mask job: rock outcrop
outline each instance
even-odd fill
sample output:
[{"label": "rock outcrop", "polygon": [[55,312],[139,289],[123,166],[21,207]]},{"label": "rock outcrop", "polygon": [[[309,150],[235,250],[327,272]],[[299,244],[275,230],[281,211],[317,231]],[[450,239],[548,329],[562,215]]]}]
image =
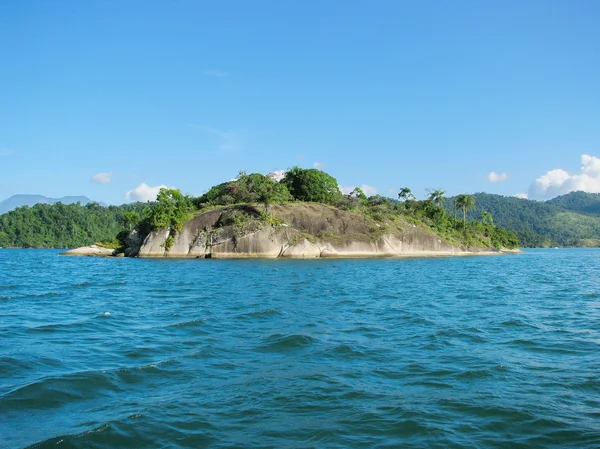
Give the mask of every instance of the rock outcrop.
[{"label": "rock outcrop", "polygon": [[338,257],[405,257],[459,255],[495,253],[491,249],[475,248],[464,250],[444,241],[431,230],[400,220],[376,222],[358,214],[319,204],[294,203],[271,207],[269,220],[262,219],[258,210],[251,206],[232,206],[201,213],[185,223],[180,231],[173,236],[171,248],[166,242],[171,233],[169,229],[156,230],[126,250],[126,254],[141,257],[204,258],[315,258]]},{"label": "rock outcrop", "polygon": [[115,251],[116,250],[95,245],[90,246],[82,247],[69,250],[60,254],[60,255],[73,256],[100,256],[107,257],[115,255]]}]

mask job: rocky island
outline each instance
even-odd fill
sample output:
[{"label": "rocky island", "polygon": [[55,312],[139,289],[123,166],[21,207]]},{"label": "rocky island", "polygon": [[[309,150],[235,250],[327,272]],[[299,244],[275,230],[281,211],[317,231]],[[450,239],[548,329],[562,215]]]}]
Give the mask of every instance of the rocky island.
[{"label": "rocky island", "polygon": [[[402,257],[493,254],[515,251],[519,242],[511,232],[495,226],[487,217],[479,223],[467,222],[449,214],[441,207],[444,192],[436,191],[425,201],[416,201],[409,189],[402,189],[397,201],[380,196],[366,197],[358,187],[350,195],[342,195],[335,180],[320,170],[294,168],[280,181],[258,174],[247,175],[243,173],[235,180],[216,186],[199,198],[190,198],[173,189],[164,189],[147,214],[119,235],[111,254],[132,257],[209,258],[279,258]],[[97,246],[66,251],[65,255],[99,255]],[[467,199],[463,206],[465,212],[470,203]]]}]

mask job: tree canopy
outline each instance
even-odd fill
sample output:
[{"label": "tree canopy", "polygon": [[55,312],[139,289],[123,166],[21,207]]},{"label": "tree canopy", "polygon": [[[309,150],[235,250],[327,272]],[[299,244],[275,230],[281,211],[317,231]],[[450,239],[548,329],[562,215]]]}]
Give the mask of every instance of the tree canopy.
[{"label": "tree canopy", "polygon": [[317,202],[328,204],[333,204],[342,196],[338,186],[337,180],[328,174],[318,169],[305,169],[298,167],[292,167],[285,175],[281,183],[287,187],[294,199],[302,201]]},{"label": "tree canopy", "polygon": [[240,172],[236,180],[226,182],[213,187],[196,201],[198,206],[206,204],[213,205],[222,205],[261,202],[266,203],[291,201],[293,198],[286,186],[265,175],[256,173],[248,175],[244,172]]},{"label": "tree canopy", "polygon": [[148,204],[138,203],[104,207],[94,203],[89,203],[84,206],[78,203],[66,205],[61,203],[49,204],[40,203],[31,207],[23,206],[0,216],[0,247],[69,248],[93,244],[105,240],[113,239],[121,229],[130,227],[127,217],[131,218],[130,214],[134,213],[140,216],[152,206]]}]

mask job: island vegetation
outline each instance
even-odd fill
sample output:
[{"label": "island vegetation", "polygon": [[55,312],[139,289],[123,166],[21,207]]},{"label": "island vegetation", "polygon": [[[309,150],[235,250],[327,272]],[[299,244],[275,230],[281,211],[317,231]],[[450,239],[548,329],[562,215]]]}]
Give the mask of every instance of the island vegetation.
[{"label": "island vegetation", "polygon": [[129,231],[135,229],[139,235],[145,236],[154,230],[166,228],[170,231],[164,243],[165,251],[169,251],[183,224],[194,216],[209,210],[234,206],[254,205],[260,212],[258,217],[241,207],[236,209],[216,225],[221,226],[235,224],[241,226],[247,221],[259,219],[272,225],[282,225],[282,220],[270,214],[270,207],[275,204],[300,203],[316,203],[358,214],[372,223],[373,232],[381,232],[387,227],[396,225],[400,228],[407,223],[430,229],[446,242],[461,248],[516,248],[520,244],[514,233],[496,225],[488,212],[476,221],[466,221],[466,211],[474,206],[474,198],[464,194],[459,202],[464,212],[461,217],[449,213],[443,206],[446,199],[442,190],[432,190],[426,200],[416,200],[409,188],[400,188],[397,200],[377,195],[367,197],[358,186],[348,195],[341,194],[336,179],[321,170],[292,167],[279,182],[268,175],[239,173],[237,179],[215,186],[199,197],[186,196],[174,189],[162,189],[156,201],[139,217],[139,221],[119,233],[114,245],[120,244],[122,249],[126,247]]},{"label": "island vegetation", "polygon": [[[272,205],[307,203],[322,204],[361,215],[373,223],[407,222],[431,229],[447,242],[460,247],[499,247],[600,246],[600,195],[581,192],[575,192],[542,202],[484,193],[464,194],[446,198],[443,190],[431,189],[425,200],[417,200],[408,186],[400,188],[395,199],[377,195],[367,197],[358,186],[348,195],[341,194],[336,179],[321,170],[292,167],[279,182],[270,176],[240,172],[236,179],[215,186],[199,197],[185,195],[174,189],[163,189],[154,202],[129,204],[105,207],[96,203],[82,204],[38,204],[32,207],[24,206],[0,216],[0,247],[69,248],[94,244],[122,250],[130,233],[135,230],[139,235],[146,235],[155,229],[170,228],[170,234],[165,245],[168,249],[185,221],[205,211],[237,205],[255,205],[260,213],[259,219],[276,225],[279,221],[271,213]],[[239,209],[219,225],[242,224],[251,216]]]},{"label": "island vegetation", "polygon": [[[0,247],[19,247],[62,248],[97,244],[116,249],[123,250],[132,231],[144,236],[156,229],[167,228],[170,232],[164,244],[166,252],[170,249],[175,237],[186,220],[207,210],[236,205],[258,205],[260,212],[258,219],[276,225],[279,221],[269,213],[271,205],[303,202],[323,204],[360,215],[373,223],[373,229],[380,223],[410,223],[431,229],[445,241],[458,247],[515,248],[520,244],[514,233],[495,224],[488,211],[477,220],[467,220],[467,212],[475,206],[475,198],[466,194],[457,197],[455,203],[462,213],[450,212],[444,206],[446,199],[441,189],[432,190],[426,200],[417,200],[409,188],[400,188],[396,199],[377,195],[367,197],[358,186],[350,194],[342,195],[335,178],[320,170],[292,167],[279,182],[268,175],[239,173],[237,179],[214,186],[198,198],[186,195],[175,189],[162,189],[155,202],[103,207],[93,203],[82,206],[78,204],[66,205],[59,203],[53,205],[39,204],[32,207],[21,207],[0,217]],[[251,216],[239,211],[229,215],[225,224],[241,224]]]}]

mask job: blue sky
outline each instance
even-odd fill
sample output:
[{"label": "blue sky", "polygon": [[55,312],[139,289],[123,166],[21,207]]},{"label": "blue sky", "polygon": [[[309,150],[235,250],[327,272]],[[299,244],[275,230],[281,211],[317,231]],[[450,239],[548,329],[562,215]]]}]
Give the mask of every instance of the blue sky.
[{"label": "blue sky", "polygon": [[422,198],[427,188],[443,188],[450,194],[483,191],[508,195],[527,192],[539,199],[575,189],[600,190],[600,1],[344,1],[218,1],[21,0],[0,3],[0,201],[16,193],[36,193],[48,196],[81,195],[117,205],[128,199],[143,198],[146,186],[170,185],[194,195],[235,176],[239,170],[266,173],[295,166],[322,167],[344,186],[367,185],[388,196],[407,186]]}]

